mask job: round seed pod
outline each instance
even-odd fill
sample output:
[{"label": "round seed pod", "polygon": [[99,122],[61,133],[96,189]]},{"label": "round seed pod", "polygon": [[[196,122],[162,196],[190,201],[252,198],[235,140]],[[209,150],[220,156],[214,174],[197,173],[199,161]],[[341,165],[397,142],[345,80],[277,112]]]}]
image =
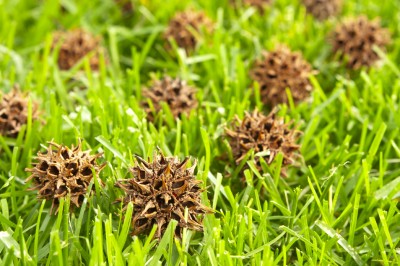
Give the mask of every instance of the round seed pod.
[{"label": "round seed pod", "polygon": [[76,29],[66,32],[58,32],[54,33],[52,48],[54,51],[59,45],[58,61],[58,65],[61,70],[68,70],[75,65],[86,56],[90,54],[89,63],[92,70],[98,70],[100,63],[100,55],[104,50],[100,44],[100,38],[96,37],[82,29]]},{"label": "round seed pod", "polygon": [[184,114],[188,115],[192,109],[197,108],[198,103],[196,97],[196,89],[186,84],[186,82],[181,80],[178,78],[173,79],[167,76],[162,79],[154,81],[152,87],[143,90],[143,95],[145,99],[142,103],[142,105],[147,113],[149,121],[154,121],[154,117],[152,108],[150,106],[148,101],[151,102],[155,112],[157,113],[162,110],[162,102],[167,103],[172,113],[175,118],[179,117]]},{"label": "round seed pod", "polygon": [[137,235],[149,232],[155,224],[157,225],[156,238],[160,239],[163,235],[169,223],[172,219],[178,222],[175,232],[176,237],[181,238],[183,228],[199,231],[203,231],[202,220],[204,214],[212,212],[212,209],[202,204],[200,196],[203,191],[200,186],[202,182],[196,179],[194,173],[196,162],[188,169],[187,165],[190,160],[188,157],[181,161],[175,157],[165,157],[160,150],[159,153],[154,155],[152,163],[137,156],[137,165],[130,170],[134,178],[124,180],[120,180],[114,185],[125,192],[125,198],[118,200],[123,203],[125,210],[131,201],[135,211],[132,218],[132,222],[133,228],[132,235]]},{"label": "round seed pod", "polygon": [[247,153],[251,150],[253,150],[255,154],[259,153],[259,156],[255,156],[255,162],[261,171],[261,167],[259,161],[260,156],[265,160],[267,164],[271,164],[278,153],[282,153],[283,157],[283,166],[293,165],[300,156],[298,153],[300,146],[296,144],[296,143],[301,132],[290,128],[290,124],[285,124],[282,118],[276,117],[277,109],[274,110],[266,116],[261,113],[256,109],[251,113],[246,112],[243,119],[236,117],[231,123],[229,128],[225,128],[225,133],[231,147],[235,161],[238,165],[245,158]]},{"label": "round seed pod", "polygon": [[342,0],[303,0],[302,2],[306,8],[307,12],[312,15],[319,20],[324,20],[330,17],[332,17],[338,14],[341,10],[342,4]]},{"label": "round seed pod", "polygon": [[[17,137],[22,125],[26,125],[28,118],[28,105],[29,101],[26,95],[20,92],[16,89],[12,89],[8,94],[3,94],[0,103],[0,134],[4,136],[15,138]],[[32,120],[36,120],[38,117],[38,105],[36,102],[32,102]]]},{"label": "round seed pod", "polygon": [[90,155],[90,150],[82,151],[80,142],[76,147],[72,146],[71,148],[51,142],[50,141],[46,153],[37,152],[36,163],[33,164],[33,168],[26,168],[25,171],[32,173],[27,179],[27,182],[33,180],[34,186],[28,190],[38,190],[38,198],[52,201],[52,205],[51,209],[58,211],[59,199],[64,198],[68,195],[70,196],[71,207],[75,206],[80,207],[83,201],[89,185],[93,177],[93,171],[98,175],[103,168],[105,167],[106,163],[99,165],[96,160],[103,154]]},{"label": "round seed pod", "polygon": [[[198,39],[201,35],[201,30],[203,29],[210,33],[213,29],[214,26],[212,21],[202,12],[190,10],[185,11],[176,13],[174,17],[170,21],[168,26],[164,34],[164,39],[169,40],[170,38],[174,39],[177,45],[182,48],[189,52],[195,48],[198,41]],[[167,47],[169,49],[171,48],[168,44]]]},{"label": "round seed pod", "polygon": [[314,74],[317,72],[312,70],[312,66],[305,60],[304,60],[300,52],[293,52],[284,46],[279,46],[275,51],[263,53],[264,58],[256,62],[250,73],[252,79],[258,83],[260,87],[260,92],[263,102],[272,106],[275,106],[282,103],[288,103],[286,88],[290,89],[294,102],[296,103],[308,98],[313,88],[309,80],[310,75]]},{"label": "round seed pod", "polygon": [[368,20],[364,15],[357,18],[349,20],[337,26],[337,27],[333,33],[332,43],[333,47],[333,52],[339,54],[341,60],[347,61],[347,67],[351,69],[359,69],[362,67],[370,67],[377,63],[379,57],[373,48],[375,46],[385,51],[387,45],[390,43],[390,34],[388,30],[380,26],[380,22],[376,19],[372,21]]}]

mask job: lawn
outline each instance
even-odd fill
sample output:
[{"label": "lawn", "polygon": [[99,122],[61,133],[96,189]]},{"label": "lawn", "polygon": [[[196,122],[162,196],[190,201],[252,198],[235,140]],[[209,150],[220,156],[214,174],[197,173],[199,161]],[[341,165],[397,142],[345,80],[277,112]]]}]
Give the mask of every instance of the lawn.
[{"label": "lawn", "polygon": [[[0,103],[0,265],[400,265],[400,9],[397,0],[345,1],[336,14],[318,19],[307,11],[301,0],[276,0],[259,8],[228,0],[179,0],[86,1],[0,0],[0,98],[4,103],[10,92],[20,93],[23,110],[9,109]],[[351,68],[359,62],[334,52],[335,29],[360,15],[372,20],[392,37],[368,48],[376,60],[372,64]],[[254,70],[257,63],[280,47],[296,52],[296,58],[286,64],[288,85],[277,96],[271,94],[271,82],[264,86],[265,77],[276,78],[268,66]],[[248,148],[247,125],[239,129],[256,112],[267,120],[250,128],[258,133],[268,127],[276,128],[279,141],[270,140]],[[182,33],[178,26],[168,27],[169,23],[176,13],[185,10],[193,13],[204,12],[196,19],[205,24],[198,29],[192,25]],[[65,32],[80,28],[96,37],[66,44]],[[72,59],[85,49],[82,44],[98,47],[72,63]],[[176,34],[194,34],[192,39],[173,39]],[[5,126],[3,122],[16,113],[18,117]],[[357,32],[347,37],[350,43],[358,38]],[[378,40],[381,36],[371,35],[365,42]],[[354,59],[371,60],[361,54]],[[256,82],[257,71],[265,74]],[[71,163],[77,162],[77,175]],[[303,82],[311,89],[304,92]],[[295,90],[297,85],[301,91],[300,97]],[[280,146],[276,153],[272,145]]]}]

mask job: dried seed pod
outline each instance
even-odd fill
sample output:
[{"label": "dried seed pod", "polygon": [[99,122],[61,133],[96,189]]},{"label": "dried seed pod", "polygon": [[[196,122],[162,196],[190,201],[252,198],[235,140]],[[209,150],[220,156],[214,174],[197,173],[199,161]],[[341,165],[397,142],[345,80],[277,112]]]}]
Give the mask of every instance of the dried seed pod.
[{"label": "dried seed pod", "polygon": [[[26,124],[28,119],[28,100],[25,94],[21,93],[17,89],[13,89],[7,94],[3,94],[0,104],[0,133],[1,135],[14,138],[17,137],[22,125]],[[38,105],[36,102],[32,102],[32,120],[37,119],[38,115]]]},{"label": "dried seed pod", "polygon": [[[137,156],[138,163],[130,170],[134,178],[118,181],[115,186],[121,188],[126,194],[124,198],[119,200],[123,202],[124,210],[131,201],[135,211],[132,218],[133,231],[131,235],[137,235],[148,232],[152,229],[153,225],[157,224],[157,230],[155,237],[159,239],[164,233],[170,221],[173,219],[178,222],[175,232],[176,237],[181,237],[182,229],[185,228],[198,231],[203,231],[202,218],[205,214],[213,211],[201,203],[200,195],[203,190],[200,187],[201,181],[195,178],[194,171],[196,164],[188,168],[189,157],[181,161],[175,157],[165,157],[160,150],[159,153],[154,155],[152,162],[148,162]],[[187,218],[185,214],[187,208]]]},{"label": "dried seed pod", "polygon": [[57,32],[54,34],[52,48],[53,50],[60,45],[58,56],[58,65],[61,70],[67,70],[71,68],[86,56],[90,54],[89,62],[92,70],[98,70],[100,62],[100,54],[104,51],[100,44],[100,37],[95,37],[91,34],[81,29],[76,29],[71,31],[65,32]]},{"label": "dried seed pod", "polygon": [[189,11],[180,12],[176,14],[170,21],[168,26],[164,34],[164,39],[169,40],[167,39],[173,38],[178,46],[185,49],[188,52],[194,49],[197,43],[198,39],[200,35],[201,29],[203,29],[210,33],[213,29],[214,26],[212,21],[204,14],[206,13],[191,10],[187,10]]},{"label": "dried seed pod", "polygon": [[179,117],[183,114],[189,114],[191,110],[196,108],[198,104],[196,97],[195,98],[196,89],[186,84],[186,82],[181,80],[178,78],[173,79],[167,76],[162,79],[154,81],[152,87],[148,89],[143,90],[143,96],[147,99],[142,102],[142,105],[146,111],[148,115],[149,120],[154,121],[153,113],[147,101],[148,98],[151,101],[156,112],[157,113],[162,110],[161,102],[166,102],[175,118]]},{"label": "dried seed pod", "polygon": [[316,18],[319,20],[324,20],[330,17],[332,17],[336,15],[340,12],[342,5],[342,0],[303,0],[303,3],[306,8],[307,12],[311,14]]},{"label": "dried seed pod", "polygon": [[27,179],[27,181],[33,180],[34,186],[29,190],[38,190],[38,198],[52,201],[52,205],[51,210],[55,209],[57,213],[60,198],[64,198],[69,194],[71,202],[71,207],[75,206],[80,207],[87,191],[89,184],[93,178],[93,170],[97,176],[106,164],[99,165],[96,160],[103,154],[90,155],[90,150],[82,151],[80,141],[78,146],[69,148],[49,141],[49,145],[46,153],[38,153],[36,158],[37,162],[33,164],[34,168],[26,168],[25,171],[33,173]]},{"label": "dried seed pod", "polygon": [[298,52],[293,52],[284,46],[279,46],[275,51],[269,52],[264,52],[264,59],[256,61],[256,62],[250,74],[254,81],[259,82],[261,96],[264,103],[275,106],[281,103],[288,103],[286,88],[290,89],[293,99],[297,103],[309,97],[310,93],[313,88],[309,80],[309,76],[315,73],[309,63],[303,59],[302,55]]},{"label": "dried seed pod", "polygon": [[361,17],[344,22],[334,30],[332,43],[334,52],[339,54],[341,59],[347,58],[347,66],[352,69],[358,69],[364,66],[366,67],[370,67],[376,63],[379,59],[378,55],[372,48],[376,46],[385,51],[386,45],[390,43],[390,34],[388,30],[380,26],[379,20],[370,21],[364,16],[359,16]]},{"label": "dried seed pod", "polygon": [[[267,164],[271,164],[278,153],[283,153],[283,166],[291,165],[296,163],[296,159],[301,156],[297,152],[300,147],[296,143],[300,132],[290,128],[290,124],[285,124],[282,118],[277,118],[276,115],[277,109],[274,110],[266,116],[261,113],[257,109],[250,113],[246,112],[243,121],[236,116],[229,128],[225,128],[225,132],[232,150],[232,152],[237,164],[238,164],[245,158],[247,153],[252,150],[256,153],[260,153]],[[258,157],[256,156],[256,165],[261,169]]]}]

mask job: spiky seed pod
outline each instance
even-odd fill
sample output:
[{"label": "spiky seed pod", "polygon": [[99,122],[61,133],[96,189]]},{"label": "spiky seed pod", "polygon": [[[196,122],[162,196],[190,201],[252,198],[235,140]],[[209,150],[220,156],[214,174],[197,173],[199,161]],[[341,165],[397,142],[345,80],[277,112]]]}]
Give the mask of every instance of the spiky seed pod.
[{"label": "spiky seed pod", "polygon": [[37,162],[33,164],[34,168],[26,168],[25,171],[33,173],[27,178],[27,182],[33,180],[34,186],[29,190],[38,190],[38,198],[52,201],[52,205],[51,209],[58,211],[59,199],[64,198],[69,194],[71,202],[71,207],[75,206],[80,207],[83,201],[88,188],[89,184],[93,178],[93,170],[97,176],[106,164],[99,165],[96,160],[103,154],[90,155],[90,150],[82,151],[80,142],[75,148],[72,144],[71,148],[48,141],[49,145],[46,153],[38,152],[36,159]]},{"label": "spiky seed pod", "polygon": [[[299,131],[290,128],[290,124],[285,124],[282,118],[275,117],[277,110],[275,109],[266,116],[261,113],[256,109],[251,113],[246,112],[243,120],[242,120],[236,116],[229,128],[225,128],[225,132],[232,150],[232,152],[237,164],[239,164],[245,157],[248,152],[253,149],[254,153],[261,153],[263,158],[267,164],[271,164],[278,153],[283,153],[283,165],[285,166],[296,163],[296,159],[301,156],[297,152],[300,147],[296,143],[300,134]],[[256,155],[256,165],[260,166],[258,157]]]},{"label": "spiky seed pod", "polygon": [[[0,104],[0,135],[16,138],[17,137],[22,125],[26,124],[28,119],[28,103],[29,101],[26,95],[20,92],[16,89],[13,89],[7,94],[2,95],[2,98]],[[32,120],[38,119],[38,105],[36,102],[32,102]]]},{"label": "spiky seed pod", "polygon": [[[196,45],[202,29],[210,33],[213,29],[214,26],[212,21],[207,17],[205,13],[191,10],[176,13],[174,17],[170,21],[168,26],[164,34],[164,39],[169,40],[170,38],[174,39],[176,43],[179,47],[184,48],[188,52],[194,49]],[[167,46],[169,49],[170,47],[168,44]]]},{"label": "spiky seed pod", "polygon": [[152,87],[148,89],[143,89],[143,95],[145,99],[142,104],[148,115],[149,120],[154,121],[153,112],[149,105],[148,100],[150,100],[156,112],[157,113],[162,110],[161,102],[167,103],[174,117],[179,117],[183,114],[189,114],[191,110],[196,108],[198,104],[196,97],[195,98],[196,89],[186,84],[186,82],[181,80],[178,78],[173,79],[167,76],[162,79],[154,81]]},{"label": "spiky seed pod", "polygon": [[300,52],[293,52],[288,48],[284,46],[279,46],[275,51],[269,52],[264,52],[262,60],[257,60],[250,74],[254,81],[259,82],[261,96],[263,102],[272,106],[275,106],[281,103],[288,103],[286,88],[290,89],[294,102],[300,102],[308,97],[313,88],[309,80],[309,75],[316,73],[312,69],[311,65],[305,60],[304,60]]},{"label": "spiky seed pod", "polygon": [[390,34],[388,30],[380,26],[380,22],[376,19],[371,21],[365,16],[360,16],[360,17],[346,21],[337,27],[334,32],[332,43],[334,52],[339,54],[341,59],[347,59],[347,66],[352,69],[358,69],[364,66],[366,67],[370,67],[376,63],[379,59],[378,54],[373,49],[374,45],[385,51],[386,46],[390,43]]},{"label": "spiky seed pod", "polygon": [[303,3],[306,8],[307,12],[311,14],[316,18],[319,20],[324,20],[330,17],[332,17],[336,15],[340,12],[342,5],[342,0],[303,0]]},{"label": "spiky seed pod", "polygon": [[100,54],[104,51],[100,44],[100,38],[96,37],[82,29],[76,29],[66,32],[57,32],[54,34],[52,48],[53,50],[60,45],[58,56],[58,65],[61,70],[67,70],[71,68],[86,56],[90,53],[89,63],[92,70],[98,70],[100,62]]},{"label": "spiky seed pod", "polygon": [[[155,237],[160,239],[164,233],[170,221],[173,219],[178,222],[175,232],[176,237],[181,237],[183,228],[199,231],[203,230],[202,221],[204,214],[212,212],[212,210],[201,203],[200,195],[203,190],[199,187],[202,181],[196,179],[194,173],[196,162],[188,169],[187,165],[190,160],[188,157],[181,161],[175,157],[165,157],[160,150],[159,153],[154,155],[152,162],[148,162],[137,156],[138,163],[130,170],[134,178],[118,181],[115,186],[122,189],[126,194],[124,198],[118,201],[122,201],[125,210],[130,201],[132,202],[135,210],[132,219],[133,230],[131,235],[137,235],[148,232],[152,229],[153,225],[157,224],[157,230]],[[187,218],[185,214],[187,208]]]}]

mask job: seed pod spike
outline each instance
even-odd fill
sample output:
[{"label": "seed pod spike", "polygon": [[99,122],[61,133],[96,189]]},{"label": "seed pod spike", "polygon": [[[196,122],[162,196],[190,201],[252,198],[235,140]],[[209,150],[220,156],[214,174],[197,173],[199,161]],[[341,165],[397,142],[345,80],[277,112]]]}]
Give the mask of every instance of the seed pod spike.
[{"label": "seed pod spike", "polygon": [[134,154],[136,155],[134,155],[137,160],[144,166],[148,169],[150,169],[150,167],[148,163],[142,158],[138,155]]},{"label": "seed pod spike", "polygon": [[[177,165],[177,169],[186,168],[186,165],[190,159],[189,157],[186,157],[181,163]],[[197,163],[195,159],[194,165],[197,165],[195,164]]]}]

